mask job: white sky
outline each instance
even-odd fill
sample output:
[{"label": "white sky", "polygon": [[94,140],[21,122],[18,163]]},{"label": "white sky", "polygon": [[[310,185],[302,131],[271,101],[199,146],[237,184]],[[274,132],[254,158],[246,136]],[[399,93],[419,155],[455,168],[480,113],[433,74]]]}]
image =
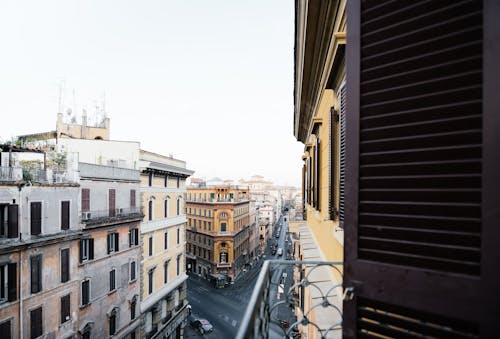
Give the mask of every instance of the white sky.
[{"label": "white sky", "polygon": [[196,171],[194,177],[248,178],[253,174],[260,174],[278,184],[300,185],[302,145],[293,138],[293,44],[294,30],[293,1],[286,0],[208,1],[181,0],[175,1],[151,0],[40,1],[0,0],[0,139],[5,140],[17,135],[54,130],[58,108],[59,83],[65,78],[64,104],[80,115],[83,107],[92,116],[95,101],[106,93],[106,110],[111,120],[111,139],[140,141],[143,149],[187,160],[188,167]]}]

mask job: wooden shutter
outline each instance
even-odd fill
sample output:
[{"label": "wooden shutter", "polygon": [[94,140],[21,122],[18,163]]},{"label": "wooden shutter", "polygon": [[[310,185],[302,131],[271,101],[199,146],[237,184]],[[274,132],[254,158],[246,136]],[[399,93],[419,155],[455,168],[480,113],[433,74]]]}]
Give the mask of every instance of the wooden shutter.
[{"label": "wooden shutter", "polygon": [[153,214],[153,202],[150,200],[148,203],[148,220],[150,220],[151,221],[153,217],[152,212]]},{"label": "wooden shutter", "polygon": [[0,324],[0,338],[9,339],[11,339],[12,338],[11,321],[10,319],[6,321],[4,321],[1,323]]},{"label": "wooden shutter", "polygon": [[329,160],[329,177],[330,183],[329,208],[329,212],[330,220],[335,220],[337,215],[336,200],[336,191],[338,187],[336,174],[337,168],[336,154],[337,140],[336,141],[337,135],[336,131],[338,124],[338,120],[339,116],[336,110],[332,107],[330,111],[330,129]]},{"label": "wooden shutter", "polygon": [[61,324],[66,322],[66,321],[70,320],[70,296],[68,293],[68,295],[61,297]]},{"label": "wooden shutter", "polygon": [[38,308],[30,311],[30,335],[31,339],[35,339],[43,334],[43,327],[42,320],[43,322],[42,313],[42,307]]},{"label": "wooden shutter", "polygon": [[62,249],[61,252],[61,281],[62,283],[66,282],[70,279],[69,254],[70,254],[69,249]]},{"label": "wooden shutter", "polygon": [[67,230],[69,229],[70,217],[70,202],[68,201],[62,201],[61,204],[61,229],[63,230]]},{"label": "wooden shutter", "polygon": [[109,215],[110,217],[114,217],[116,215],[115,202],[115,196],[116,192],[115,189],[109,189]]},{"label": "wooden shutter", "polygon": [[500,82],[500,51],[497,45],[492,49],[492,41],[497,41],[500,30],[498,7],[493,1],[388,1],[374,2],[354,0],[348,2],[346,132],[345,247],[344,287],[354,287],[353,299],[344,301],[343,337],[497,337],[499,294],[494,286],[499,286],[500,278],[498,267],[500,232],[498,226],[500,209],[497,196],[500,184],[498,93]]},{"label": "wooden shutter", "polygon": [[136,279],[136,266],[135,268],[136,264],[134,260],[132,263],[131,261],[130,272],[130,280],[132,281]]},{"label": "wooden shutter", "polygon": [[114,269],[109,272],[109,290],[111,291],[115,290],[116,286],[115,285],[115,273],[116,271]]},{"label": "wooden shutter", "polygon": [[92,238],[90,238],[88,239],[89,243],[89,250],[88,252],[89,260],[93,260],[94,258],[94,239]]},{"label": "wooden shutter", "polygon": [[345,182],[346,160],[346,88],[345,84],[342,84],[339,90],[340,98],[340,111],[339,118],[340,132],[339,143],[340,141],[339,150],[339,226],[343,227],[344,218],[345,210]]},{"label": "wooden shutter", "polygon": [[152,256],[153,252],[153,238],[151,237],[149,237],[149,256]]},{"label": "wooden shutter", "polygon": [[83,262],[84,258],[83,257],[84,255],[83,250],[84,252],[85,240],[83,239],[79,241],[79,255],[80,263]]},{"label": "wooden shutter", "polygon": [[90,300],[90,281],[88,280],[86,280],[82,282],[82,305],[86,305],[89,304]]},{"label": "wooden shutter", "polygon": [[131,208],[135,208],[136,206],[136,190],[132,189],[131,191],[130,189],[130,206]]},{"label": "wooden shutter", "polygon": [[134,228],[133,231],[135,235],[135,240],[134,245],[139,245],[139,230],[136,228]]},{"label": "wooden shutter", "polygon": [[107,237],[107,254],[110,254],[111,252],[111,240],[112,234],[108,234]]},{"label": "wooden shutter", "polygon": [[30,205],[30,231],[31,235],[39,235],[41,232],[41,202],[31,202]]},{"label": "wooden shutter", "polygon": [[37,293],[41,291],[42,289],[42,274],[41,259],[41,255],[35,255],[37,256],[33,256],[30,258],[31,280],[31,293]]},{"label": "wooden shutter", "polygon": [[118,252],[119,250],[119,233],[114,233],[115,242],[114,247],[115,252]]},{"label": "wooden shutter", "polygon": [[82,189],[82,212],[89,212],[90,210],[90,189]]},{"label": "wooden shutter", "polygon": [[17,300],[17,264],[15,263],[12,263],[8,264],[8,275],[7,279],[8,289],[8,301],[13,301]]},{"label": "wooden shutter", "polygon": [[17,204],[13,204],[8,206],[8,237],[11,238],[17,238],[18,236],[18,206]]}]

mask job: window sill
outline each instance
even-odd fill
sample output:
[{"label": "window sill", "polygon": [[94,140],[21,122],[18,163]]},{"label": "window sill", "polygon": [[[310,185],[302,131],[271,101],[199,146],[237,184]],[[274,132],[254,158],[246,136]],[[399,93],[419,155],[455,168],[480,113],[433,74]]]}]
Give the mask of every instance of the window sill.
[{"label": "window sill", "polygon": [[137,278],[136,278],[132,280],[129,280],[129,284],[135,283],[137,280]]},{"label": "window sill", "polygon": [[89,302],[88,304],[82,305],[79,306],[80,309],[84,309],[88,307],[93,303]]},{"label": "window sill", "polygon": [[116,287],[114,290],[108,292],[107,295],[109,296],[117,292],[117,291]]}]

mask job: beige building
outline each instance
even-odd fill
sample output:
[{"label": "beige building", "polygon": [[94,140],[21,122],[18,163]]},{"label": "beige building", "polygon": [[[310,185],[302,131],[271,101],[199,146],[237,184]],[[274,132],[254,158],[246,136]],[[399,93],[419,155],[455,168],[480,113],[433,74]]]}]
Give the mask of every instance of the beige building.
[{"label": "beige building", "polygon": [[187,192],[187,213],[188,217],[187,246],[188,270],[208,278],[234,280],[245,269],[251,264],[250,238],[255,236],[254,231],[250,232],[250,205],[248,187],[221,185],[214,186],[189,187]]},{"label": "beige building", "polygon": [[142,247],[141,272],[141,337],[150,338],[182,338],[187,315],[185,256],[186,233],[185,194],[186,190],[185,183],[187,177],[194,173],[187,169],[184,161],[141,150],[140,155],[142,208],[144,213],[140,235]]}]

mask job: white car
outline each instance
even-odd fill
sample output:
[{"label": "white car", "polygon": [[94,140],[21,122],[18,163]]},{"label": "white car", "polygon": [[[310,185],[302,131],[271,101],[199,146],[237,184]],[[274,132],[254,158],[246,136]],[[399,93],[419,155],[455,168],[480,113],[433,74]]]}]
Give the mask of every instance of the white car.
[{"label": "white car", "polygon": [[277,253],[278,256],[282,256],[283,254],[283,249],[282,248],[278,248]]}]

